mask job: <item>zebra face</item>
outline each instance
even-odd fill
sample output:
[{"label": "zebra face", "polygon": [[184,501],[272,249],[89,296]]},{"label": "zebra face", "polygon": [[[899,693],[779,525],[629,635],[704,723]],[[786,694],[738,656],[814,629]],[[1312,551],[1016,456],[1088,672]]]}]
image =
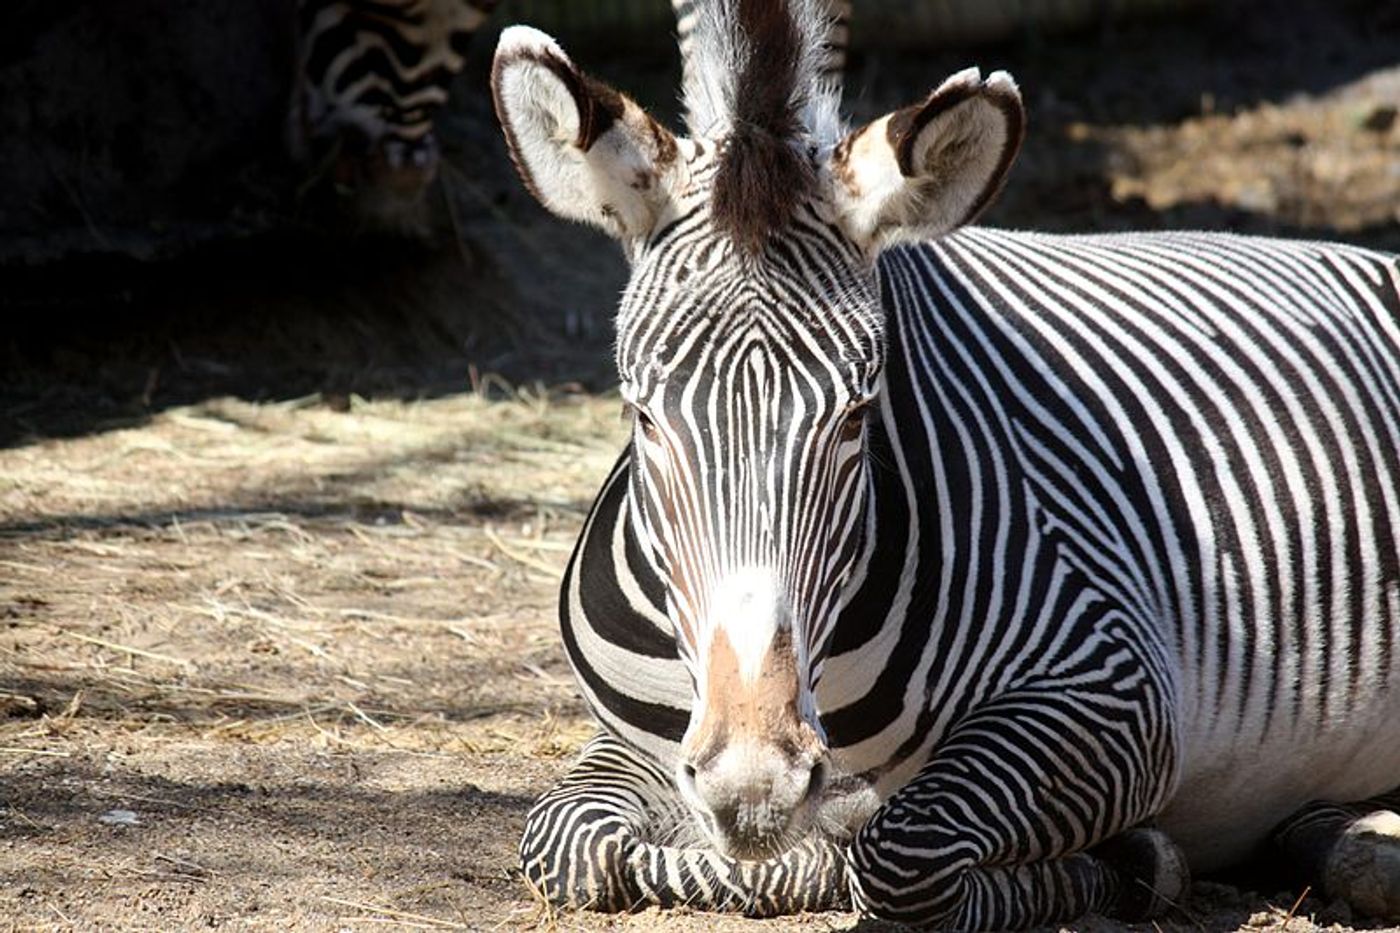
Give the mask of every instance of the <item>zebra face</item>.
[{"label": "zebra face", "polygon": [[580,72],[548,36],[521,26],[503,32],[492,76],[496,106],[512,157],[528,189],[557,215],[598,225],[620,240],[633,266],[618,318],[618,369],[633,419],[630,520],[665,578],[668,612],[694,689],[691,716],[681,746],[675,784],[720,852],[747,859],[775,854],[806,834],[820,799],[829,757],[813,693],[841,594],[859,558],[871,470],[865,447],[885,354],[875,270],[880,251],[891,244],[939,236],[972,219],[993,199],[1020,144],[1023,120],[1019,96],[1008,75],[963,71],[921,101],[847,134],[835,118],[836,102],[817,72],[823,20],[802,3],[716,0],[703,6],[698,51],[687,64],[686,101],[692,138],[677,138],[620,93]]},{"label": "zebra face", "polygon": [[450,81],[461,71],[469,38],[486,20],[497,0],[299,0],[297,14],[298,75],[288,116],[287,143],[294,160],[315,171],[325,173],[341,195],[357,200],[366,220],[389,219],[396,211],[415,203],[436,176],[441,152],[433,124],[448,99]]},{"label": "zebra face", "polygon": [[633,423],[632,489],[637,522],[664,576],[669,613],[696,692],[676,782],[719,848],[739,857],[759,857],[786,847],[807,829],[827,771],[826,747],[812,692],[818,663],[861,543],[867,482],[864,443],[883,363],[882,321],[870,268],[853,245],[823,228],[795,226],[786,246],[748,257],[714,230],[703,206],[690,225],[681,224],[639,257],[619,315],[618,365]]}]

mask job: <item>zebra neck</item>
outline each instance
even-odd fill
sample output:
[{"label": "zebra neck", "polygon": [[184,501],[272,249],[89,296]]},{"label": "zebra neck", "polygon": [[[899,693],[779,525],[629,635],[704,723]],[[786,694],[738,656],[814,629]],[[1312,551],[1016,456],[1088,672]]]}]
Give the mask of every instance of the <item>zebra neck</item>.
[{"label": "zebra neck", "polygon": [[[967,710],[1020,677],[1027,658],[986,643],[990,632],[1020,631],[1016,620],[1052,589],[1053,553],[1043,545],[1037,517],[1041,508],[1023,479],[1002,387],[989,357],[1000,352],[985,309],[941,268],[933,249],[899,250],[881,264],[881,294],[890,320],[881,425],[870,445],[873,502],[866,557],[841,614],[817,698],[834,749],[846,751],[848,767],[885,769],[923,758],[926,743],[934,741]],[[910,705],[907,694],[911,684],[927,685],[928,701]]]}]

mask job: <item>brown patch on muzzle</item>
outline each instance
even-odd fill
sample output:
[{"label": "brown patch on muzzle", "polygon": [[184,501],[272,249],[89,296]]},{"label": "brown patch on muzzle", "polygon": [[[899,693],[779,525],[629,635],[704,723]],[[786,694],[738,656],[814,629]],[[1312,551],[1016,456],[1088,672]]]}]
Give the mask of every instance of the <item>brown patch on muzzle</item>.
[{"label": "brown patch on muzzle", "polygon": [[706,700],[698,727],[688,733],[681,749],[686,759],[701,770],[730,744],[742,743],[775,749],[790,761],[817,758],[826,751],[816,731],[802,717],[799,706],[799,676],[790,631],[782,628],[775,635],[752,681],[741,674],[739,659],[726,632],[720,627],[713,636],[706,672]]}]

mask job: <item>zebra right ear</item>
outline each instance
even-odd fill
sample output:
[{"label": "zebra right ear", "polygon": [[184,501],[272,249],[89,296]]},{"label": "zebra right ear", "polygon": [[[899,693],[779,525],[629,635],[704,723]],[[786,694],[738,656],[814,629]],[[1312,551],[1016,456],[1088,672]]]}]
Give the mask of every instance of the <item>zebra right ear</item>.
[{"label": "zebra right ear", "polygon": [[669,175],[678,161],[676,138],[627,97],[580,71],[548,35],[528,27],[516,26],[503,31],[495,55],[492,78],[495,106],[511,155],[525,185],[544,206],[559,216],[596,225],[624,241],[647,236],[670,200]]},{"label": "zebra right ear", "polygon": [[872,253],[900,241],[934,239],[976,219],[999,192],[1024,137],[1025,115],[1019,91],[1008,73],[997,71],[984,80],[975,67],[952,76],[920,103],[898,110],[851,133],[833,150],[830,172],[842,221],[850,235]]}]

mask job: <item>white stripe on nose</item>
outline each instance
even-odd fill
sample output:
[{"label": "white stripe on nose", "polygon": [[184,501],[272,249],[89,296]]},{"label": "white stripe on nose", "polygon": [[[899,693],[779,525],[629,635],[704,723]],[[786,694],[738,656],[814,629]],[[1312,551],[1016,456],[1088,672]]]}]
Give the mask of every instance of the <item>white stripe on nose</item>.
[{"label": "white stripe on nose", "polygon": [[723,578],[715,588],[710,610],[713,624],[709,629],[722,628],[734,650],[740,677],[743,681],[751,683],[757,679],[779,626],[786,623],[787,609],[776,574],[765,568],[742,568]]}]

